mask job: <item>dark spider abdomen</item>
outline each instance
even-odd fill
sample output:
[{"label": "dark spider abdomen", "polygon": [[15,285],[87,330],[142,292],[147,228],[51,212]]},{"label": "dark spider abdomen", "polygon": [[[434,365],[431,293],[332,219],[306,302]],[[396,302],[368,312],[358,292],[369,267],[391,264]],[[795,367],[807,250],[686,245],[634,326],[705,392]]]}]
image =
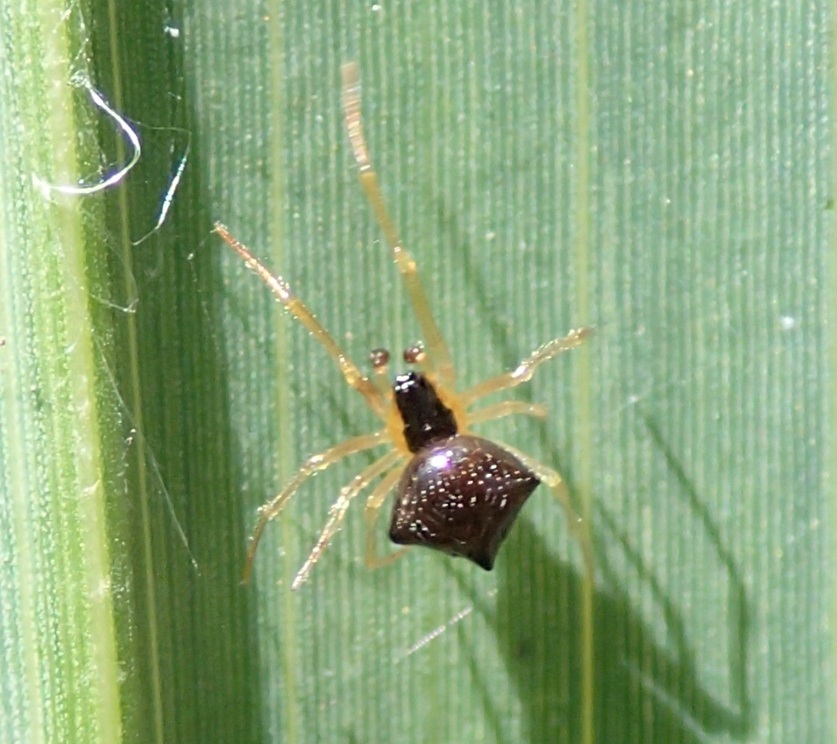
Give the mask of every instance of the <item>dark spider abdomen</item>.
[{"label": "dark spider abdomen", "polygon": [[390,538],[395,544],[427,546],[449,554],[468,558],[486,570],[491,570],[498,551],[520,509],[539,483],[539,479],[518,458],[494,443],[474,436],[456,435],[446,439],[433,441],[417,452],[406,468],[399,483],[390,526]]}]

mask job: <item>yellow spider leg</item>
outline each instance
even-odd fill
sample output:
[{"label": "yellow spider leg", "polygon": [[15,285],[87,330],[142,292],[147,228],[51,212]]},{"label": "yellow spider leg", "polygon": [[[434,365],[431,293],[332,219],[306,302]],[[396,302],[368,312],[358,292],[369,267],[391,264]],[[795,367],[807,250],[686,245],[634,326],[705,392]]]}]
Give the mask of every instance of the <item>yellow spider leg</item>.
[{"label": "yellow spider leg", "polygon": [[376,173],[370,157],[362,126],[359,71],[356,63],[350,62],[342,66],[343,98],[346,125],[354,156],[358,166],[361,185],[389,245],[395,262],[404,282],[427,347],[430,371],[436,371],[444,384],[452,385],[455,379],[455,373],[449,349],[436,322],[418,274],[416,262],[412,255],[402,246],[400,238],[385,205]]},{"label": "yellow spider leg", "polygon": [[529,403],[521,401],[502,401],[468,414],[467,419],[467,424],[470,428],[471,425],[497,419],[509,415],[521,414],[543,419],[547,417],[547,410],[544,405],[536,403]]},{"label": "yellow spider leg", "polygon": [[504,443],[497,443],[518,458],[545,484],[551,489],[564,510],[571,532],[576,539],[581,549],[585,575],[585,580],[592,584],[594,579],[594,567],[592,547],[589,535],[584,522],[572,506],[566,485],[558,472],[517,449]]},{"label": "yellow spider leg", "polygon": [[505,390],[526,382],[531,379],[537,367],[544,362],[549,360],[561,353],[578,347],[592,332],[593,328],[585,327],[570,331],[565,337],[551,340],[534,351],[525,359],[520,362],[514,371],[502,374],[479,383],[462,393],[461,398],[463,405],[468,406],[478,399],[493,393]]},{"label": "yellow spider leg", "polygon": [[388,441],[386,430],[354,437],[306,460],[277,496],[260,507],[258,511],[258,518],[249,540],[242,583],[248,583],[252,573],[253,564],[258,545],[267,523],[279,515],[290,499],[306,479],[312,475],[325,469],[336,462],[352,454],[376,447]]},{"label": "yellow spider leg", "polygon": [[588,709],[593,704],[594,686],[594,572],[593,553],[589,530],[572,506],[566,486],[559,473],[518,450],[503,443],[502,446],[517,457],[551,489],[564,510],[571,530],[581,549],[584,567],[584,577],[582,583],[580,614],[581,623],[582,691],[583,708]]},{"label": "yellow spider leg", "polygon": [[386,421],[386,401],[376,387],[349,358],[300,298],[293,294],[288,283],[279,275],[273,274],[239,241],[235,238],[223,224],[216,222],[213,229],[244,261],[251,270],[255,271],[293,316],[303,324],[337,364],[347,383],[362,394],[370,408],[382,419]]},{"label": "yellow spider leg", "polygon": [[316,563],[338,529],[352,500],[373,480],[384,472],[392,467],[401,455],[396,451],[391,451],[378,459],[355,476],[350,483],[343,487],[337,499],[330,509],[329,517],[314,547],[303,565],[296,575],[290,587],[295,591],[306,581],[311,570]]},{"label": "yellow spider leg", "polygon": [[379,568],[387,565],[405,553],[409,548],[403,547],[385,556],[379,556],[377,548],[378,542],[377,538],[376,523],[383,503],[402,475],[405,465],[403,465],[394,469],[383,478],[372,492],[367,500],[365,508],[366,537],[365,546],[365,563],[368,568]]}]

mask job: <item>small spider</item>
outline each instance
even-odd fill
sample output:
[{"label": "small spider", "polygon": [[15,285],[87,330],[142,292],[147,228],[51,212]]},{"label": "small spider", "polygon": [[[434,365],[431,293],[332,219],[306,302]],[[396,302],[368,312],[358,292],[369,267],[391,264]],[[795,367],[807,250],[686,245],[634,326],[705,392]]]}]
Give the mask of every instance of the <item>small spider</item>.
[{"label": "small spider", "polygon": [[266,524],[280,513],[307,478],[350,455],[385,445],[390,450],[361,471],[340,492],[316,544],[291,585],[295,590],[304,582],[339,527],[352,500],[378,478],[365,506],[366,538],[365,561],[370,568],[385,565],[406,551],[407,546],[384,557],[378,556],[375,525],[386,498],[395,489],[389,536],[394,543],[405,546],[421,545],[466,558],[489,571],[501,545],[523,504],[541,482],[549,486],[563,507],[581,549],[587,577],[592,581],[592,550],[558,473],[515,449],[474,435],[472,426],[515,413],[544,418],[547,410],[541,405],[509,400],[472,410],[477,400],[531,380],[536,367],[562,352],[579,346],[592,329],[582,327],[539,347],[511,372],[499,375],[459,392],[455,386],[455,371],[447,345],[433,315],[412,255],[404,248],[383,201],[362,128],[359,73],[355,62],[342,66],[344,118],[363,189],[389,245],[427,345],[417,344],[404,352],[404,361],[414,369],[396,376],[391,384],[387,379],[389,353],[378,348],[369,355],[374,377],[364,375],[281,276],[271,273],[222,223],[215,223],[214,230],[268,286],[289,312],[308,329],[339,367],[347,384],[358,391],[384,426],[376,432],[354,437],[307,459],[279,494],[262,506],[248,545],[243,581],[249,581],[257,548]]}]

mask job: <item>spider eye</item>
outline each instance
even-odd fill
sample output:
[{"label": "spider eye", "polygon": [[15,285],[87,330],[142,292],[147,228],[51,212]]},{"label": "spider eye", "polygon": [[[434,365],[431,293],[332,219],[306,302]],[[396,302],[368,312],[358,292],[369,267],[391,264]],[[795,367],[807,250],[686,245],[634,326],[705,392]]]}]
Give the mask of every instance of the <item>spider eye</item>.
[{"label": "spider eye", "polygon": [[403,353],[404,362],[410,365],[421,364],[426,360],[426,353],[423,345],[420,341],[406,348]]},{"label": "spider eye", "polygon": [[370,364],[375,371],[379,371],[385,368],[389,364],[390,356],[388,350],[381,348],[375,348],[369,354],[369,360]]}]

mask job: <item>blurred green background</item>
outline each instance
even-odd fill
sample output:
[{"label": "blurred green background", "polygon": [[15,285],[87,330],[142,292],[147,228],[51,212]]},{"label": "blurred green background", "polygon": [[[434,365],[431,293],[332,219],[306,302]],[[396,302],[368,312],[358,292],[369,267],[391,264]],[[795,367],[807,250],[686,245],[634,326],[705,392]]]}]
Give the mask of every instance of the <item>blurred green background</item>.
[{"label": "blurred green background", "polygon": [[[833,312],[831,115],[833,5],[825,3],[501,3],[61,2],[42,0],[0,10],[0,365],[0,740],[12,742],[592,742],[826,742],[834,740],[833,495],[826,477],[833,452],[833,395],[827,319]],[[597,555],[595,733],[580,722],[579,558],[554,499],[539,491],[525,509],[491,573],[428,551],[414,551],[391,567],[370,573],[362,564],[363,519],[360,502],[302,590],[289,590],[341,485],[370,460],[361,456],[313,479],[265,535],[250,587],[238,583],[255,508],[274,493],[307,455],[375,425],[317,345],[277,307],[266,289],[209,231],[217,218],[285,276],[360,363],[374,345],[401,350],[418,332],[357,180],[340,117],[339,67],[351,58],[362,68],[367,132],[392,212],[420,267],[465,385],[512,366],[539,343],[586,323],[598,329],[584,349],[548,364],[519,396],[549,405],[547,424],[509,418],[483,430],[561,469],[591,520]],[[144,147],[138,165],[117,187],[83,198],[39,194],[32,176],[54,183],[95,182],[127,158],[125,143],[75,80],[87,78],[136,129]],[[188,147],[185,169],[162,229],[135,245],[150,229]]]}]

